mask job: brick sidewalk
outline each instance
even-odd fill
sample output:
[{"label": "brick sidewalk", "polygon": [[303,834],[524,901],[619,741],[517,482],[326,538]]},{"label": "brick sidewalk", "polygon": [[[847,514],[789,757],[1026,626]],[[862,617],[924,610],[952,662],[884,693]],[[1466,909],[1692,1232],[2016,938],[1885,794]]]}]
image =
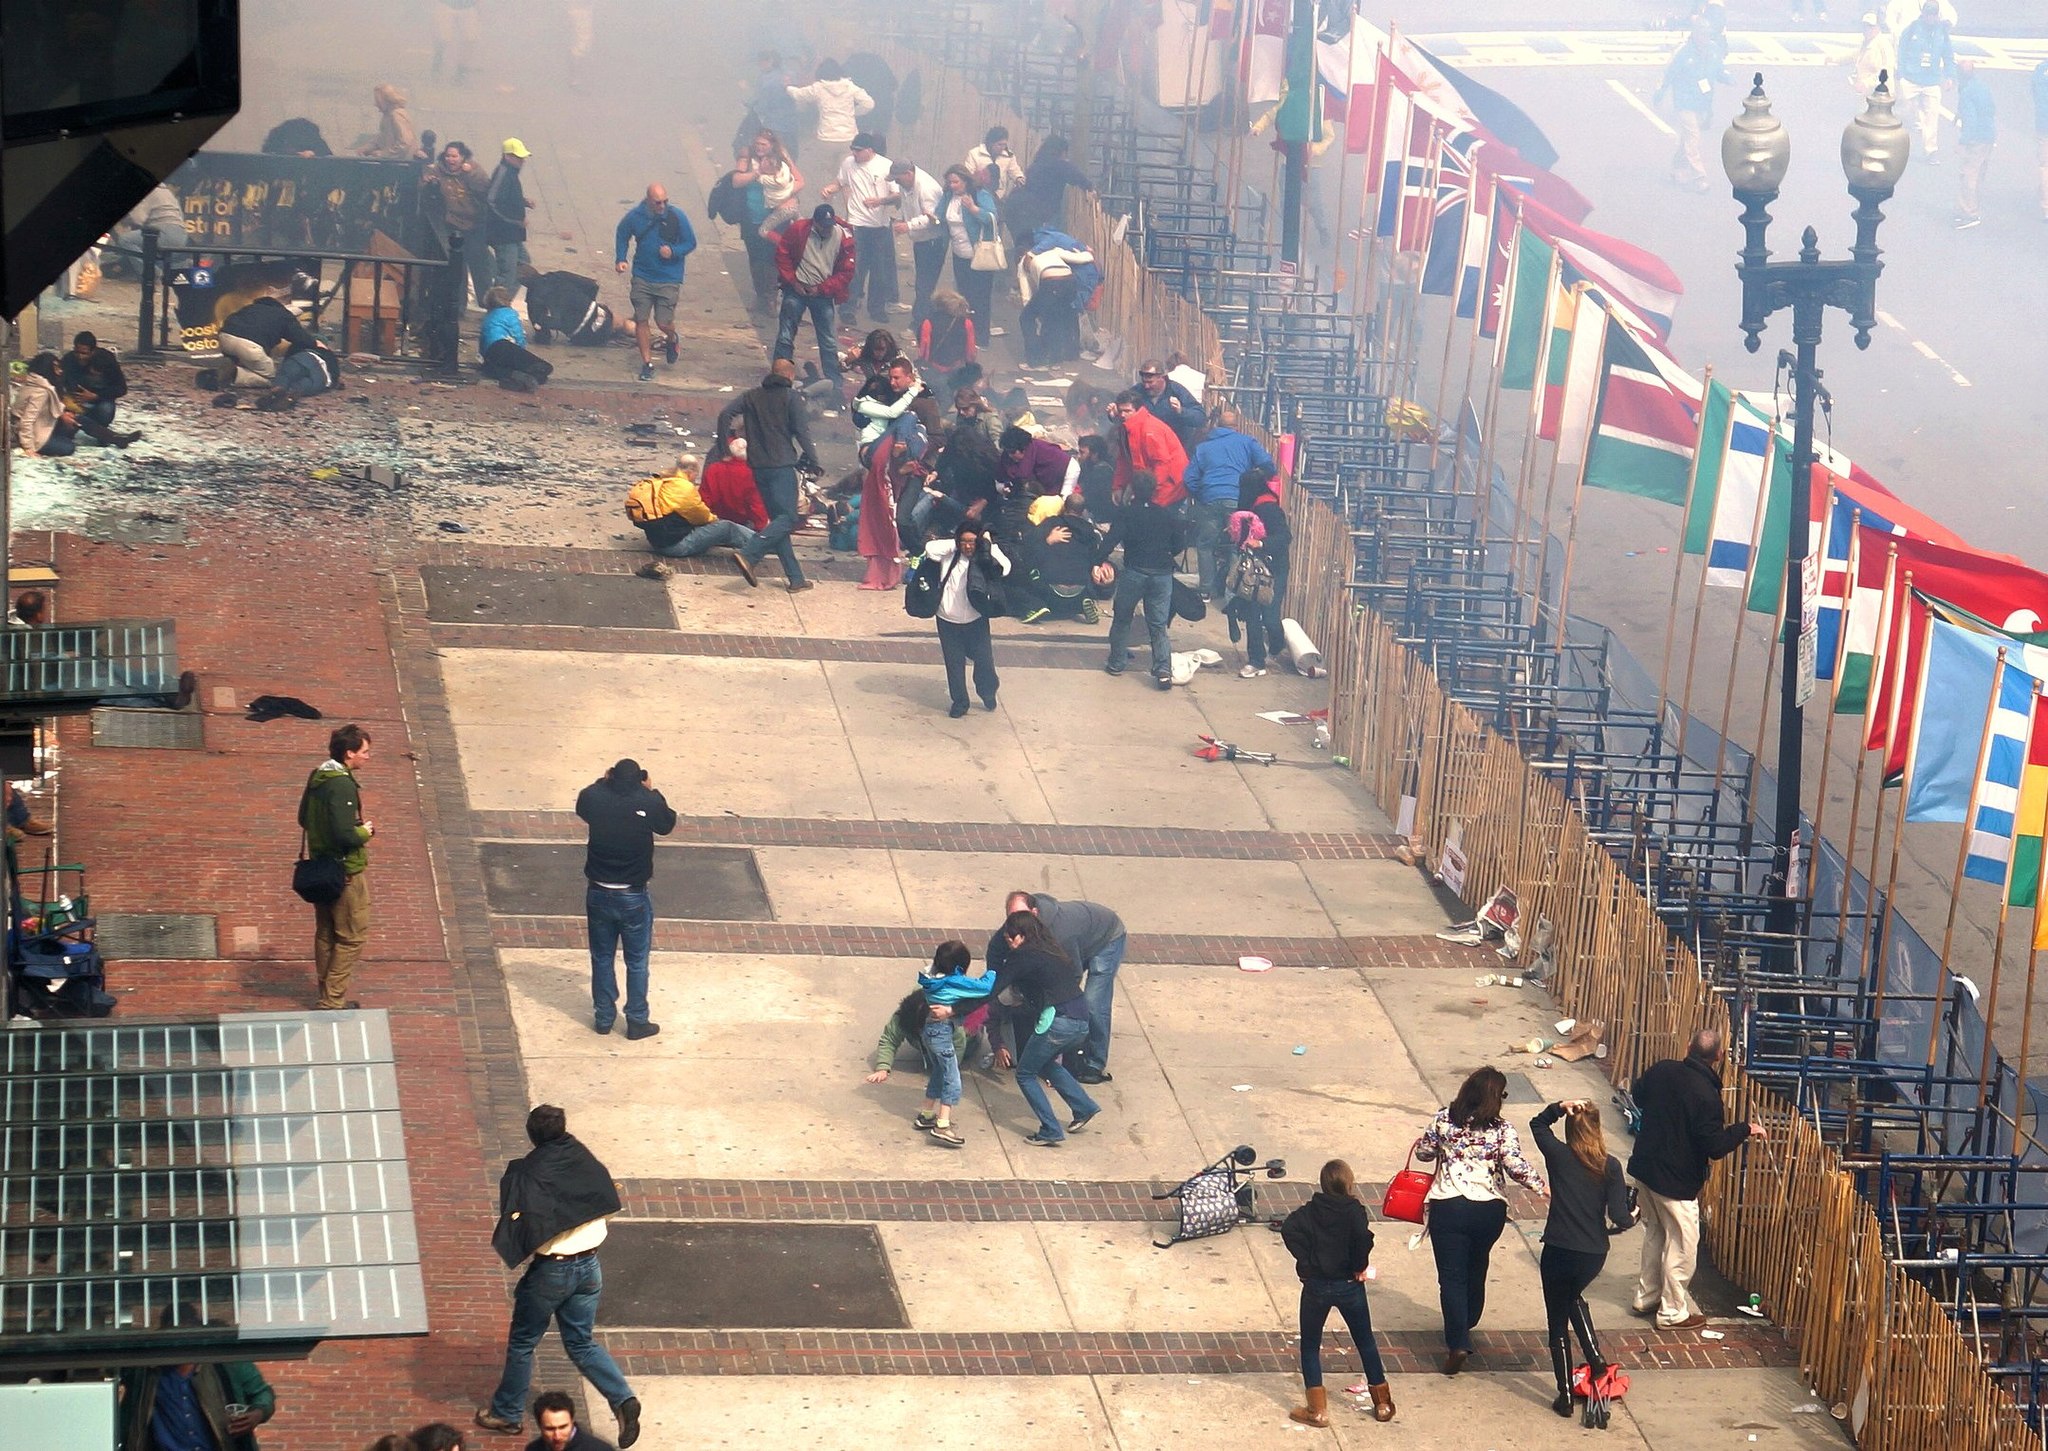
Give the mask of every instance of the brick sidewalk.
[{"label": "brick sidewalk", "polygon": [[[95,912],[212,912],[218,920],[221,960],[110,963],[119,1023],[223,1012],[306,1009],[313,1000],[310,910],[288,890],[297,845],[295,806],[306,773],[324,757],[329,729],[352,719],[374,734],[374,757],[363,773],[366,812],[378,827],[371,851],[372,939],[352,990],[366,1006],[391,1012],[432,1336],[424,1339],[328,1342],[307,1362],[266,1364],[280,1404],[273,1442],[297,1451],[355,1451],[381,1432],[442,1418],[461,1425],[495,1380],[503,1349],[506,1277],[489,1248],[499,1150],[474,1112],[467,1048],[469,986],[441,903],[419,778],[387,622],[388,577],[365,538],[330,534],[281,543],[274,530],[197,526],[187,544],[124,547],[59,536],[58,618],[175,617],[181,665],[198,671],[207,710],[203,751],[95,748],[87,716],[61,723],[60,860],[86,863]],[[211,704],[222,687],[241,705],[262,693],[300,696],[329,718],[253,723]]]}]

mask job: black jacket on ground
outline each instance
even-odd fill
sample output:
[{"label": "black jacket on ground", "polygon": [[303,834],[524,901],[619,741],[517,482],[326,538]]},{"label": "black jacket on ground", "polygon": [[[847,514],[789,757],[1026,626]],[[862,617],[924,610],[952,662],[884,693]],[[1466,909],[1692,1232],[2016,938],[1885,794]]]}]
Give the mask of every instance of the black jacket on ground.
[{"label": "black jacket on ground", "polygon": [[500,1213],[492,1244],[507,1267],[516,1267],[539,1247],[569,1229],[619,1212],[623,1206],[608,1170],[589,1150],[570,1134],[535,1147],[523,1158],[509,1162],[500,1182]]},{"label": "black jacket on ground", "polygon": [[1123,547],[1123,562],[1126,567],[1150,573],[1172,573],[1184,541],[1183,522],[1168,510],[1157,505],[1132,503],[1117,511],[1111,528],[1098,548],[1097,561],[1106,561],[1119,544]]},{"label": "black jacket on ground", "polygon": [[1636,1079],[1632,1092],[1643,1120],[1627,1170],[1643,1186],[1669,1199],[1695,1200],[1703,1189],[1710,1161],[1730,1154],[1750,1137],[1747,1123],[1725,1124],[1719,1079],[1711,1066],[1691,1057],[1657,1063]]},{"label": "black jacket on ground", "polygon": [[1542,1239],[1545,1244],[1587,1253],[1606,1254],[1609,1234],[1623,1232],[1632,1225],[1627,1188],[1619,1161],[1608,1154],[1603,1177],[1596,1179],[1558,1134],[1553,1125],[1565,1115],[1561,1104],[1552,1103],[1531,1120],[1532,1136],[1544,1159],[1550,1183],[1550,1206]]},{"label": "black jacket on ground", "polygon": [[576,814],[590,826],[585,872],[588,881],[641,889],[647,885],[653,872],[654,835],[667,835],[676,826],[677,816],[660,792],[638,782],[621,792],[606,778],[584,787],[576,802]]},{"label": "black jacket on ground", "polygon": [[815,468],[818,464],[809,431],[803,401],[788,379],[770,373],[760,386],[741,395],[720,412],[717,422],[719,436],[728,436],[733,419],[740,419],[748,444],[748,461],[756,470],[805,465]]},{"label": "black jacket on ground", "polygon": [[255,343],[266,352],[272,352],[282,342],[290,342],[296,350],[313,347],[318,342],[281,300],[267,296],[258,298],[231,314],[221,325],[220,333]]},{"label": "black jacket on ground", "polygon": [[1288,1215],[1281,1226],[1282,1242],[1295,1259],[1297,1275],[1303,1280],[1351,1280],[1368,1267],[1374,1242],[1367,1209],[1355,1197],[1318,1191],[1304,1204]]},{"label": "black jacket on ground", "polygon": [[598,280],[559,269],[533,278],[526,285],[526,311],[529,322],[536,328],[570,333],[578,329],[588,317],[600,294]]}]

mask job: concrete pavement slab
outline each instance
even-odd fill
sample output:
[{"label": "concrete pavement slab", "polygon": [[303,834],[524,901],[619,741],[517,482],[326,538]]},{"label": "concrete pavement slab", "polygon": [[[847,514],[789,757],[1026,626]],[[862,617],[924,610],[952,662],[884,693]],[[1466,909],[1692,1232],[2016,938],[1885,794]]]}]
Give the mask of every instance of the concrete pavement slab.
[{"label": "concrete pavement slab", "polygon": [[634,1384],[642,1402],[643,1442],[653,1449],[686,1446],[727,1451],[767,1451],[792,1446],[912,1446],[984,1451],[994,1434],[1007,1451],[1075,1451],[1076,1447],[1111,1448],[1118,1446],[1091,1377],[988,1377],[941,1381],[909,1376],[671,1377],[643,1378]]},{"label": "concrete pavement slab", "polygon": [[1645,1369],[1631,1371],[1632,1388],[1625,1402],[1626,1419],[1654,1451],[1700,1448],[1735,1451],[1840,1451],[1853,1443],[1845,1430],[1827,1414],[1824,1403],[1793,1376],[1780,1371],[1753,1369],[1690,1371]]},{"label": "concrete pavement slab", "polygon": [[1133,932],[1233,935],[1335,936],[1331,919],[1311,889],[1301,864],[1293,862],[1087,856],[1074,859],[1084,898],[1114,906]]},{"label": "concrete pavement slab", "polygon": [[1432,888],[1416,868],[1392,860],[1306,861],[1300,867],[1337,933],[1347,936],[1432,934],[1452,921]]},{"label": "concrete pavement slab", "polygon": [[701,777],[709,743],[717,742],[717,781],[693,788],[701,805],[748,814],[870,818],[873,809],[819,665],[807,662],[590,654],[577,656],[575,670],[563,670],[559,656],[536,651],[445,650],[440,661],[472,806],[483,809],[562,809],[613,761],[628,755],[648,766],[657,786],[678,790],[693,773]]},{"label": "concrete pavement slab", "polygon": [[[1194,1241],[1163,1250],[1151,1248],[1156,1226],[1135,1223],[1040,1225],[1039,1239],[1075,1328],[1085,1331],[1149,1331],[1166,1333],[1244,1329],[1274,1329],[1295,1318],[1292,1269],[1284,1285],[1268,1284],[1241,1232]],[[1284,1314],[1275,1299],[1282,1294],[1288,1307]]]},{"label": "concrete pavement slab", "polygon": [[909,927],[915,924],[892,853],[781,847],[754,848],[776,921],[785,922]]},{"label": "concrete pavement slab", "polygon": [[933,1333],[1001,1332],[1075,1329],[1040,1238],[1042,1226],[1029,1223],[1001,1223],[980,1225],[888,1223],[878,1227],[912,1330]]},{"label": "concrete pavement slab", "polygon": [[[985,924],[989,934],[1001,923],[1003,899],[1010,890],[1044,891],[1063,898],[1083,896],[1082,882],[1075,858],[1063,856],[1025,856],[1008,854],[897,850],[890,852],[914,925],[946,927]],[[986,933],[968,940],[978,959],[985,949]]]}]

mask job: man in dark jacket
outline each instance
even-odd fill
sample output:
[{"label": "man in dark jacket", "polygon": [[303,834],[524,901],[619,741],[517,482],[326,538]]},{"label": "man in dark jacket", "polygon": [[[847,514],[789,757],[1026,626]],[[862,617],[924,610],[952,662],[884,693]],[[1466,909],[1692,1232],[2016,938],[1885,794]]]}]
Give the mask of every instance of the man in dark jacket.
[{"label": "man in dark jacket", "polygon": [[718,436],[728,436],[737,420],[748,442],[748,455],[770,524],[741,553],[751,568],[773,549],[782,564],[789,592],[811,589],[789,541],[798,521],[798,470],[813,474],[822,472],[809,432],[803,401],[794,389],[795,365],[789,358],[777,358],[761,384],[728,404],[717,418]]},{"label": "man in dark jacket", "polygon": [[314,956],[319,987],[318,1009],[326,1010],[355,1009],[361,1004],[345,997],[366,942],[370,920],[366,847],[374,832],[373,824],[363,817],[356,771],[371,758],[371,735],[356,724],[348,724],[331,733],[329,757],[309,775],[297,813],[309,857],[331,857],[340,861],[347,885],[334,902],[317,905]]},{"label": "man in dark jacket", "polygon": [[119,400],[129,392],[124,373],[115,354],[98,345],[96,336],[87,330],[75,334],[73,348],[59,361],[57,387],[68,409],[80,419],[80,430],[122,449],[143,437],[139,431],[117,432],[111,429]]},{"label": "man in dark jacket", "polygon": [[[1016,1081],[1040,1126],[1025,1142],[1046,1148],[1063,1144],[1067,1132],[1081,1131],[1101,1110],[1063,1064],[1063,1056],[1086,1041],[1089,1026],[1088,1009],[1077,965],[1058,950],[1048,928],[1033,912],[1012,912],[1000,930],[1006,949],[1002,968],[997,972],[996,998],[1004,1007],[1019,1010],[1016,1020],[1030,1033],[1016,1056]],[[1063,1131],[1044,1090],[1048,1084],[1061,1096],[1073,1116]]]},{"label": "man in dark jacket", "polygon": [[1719,1032],[1704,1030],[1694,1035],[1684,1059],[1660,1061],[1636,1079],[1632,1092],[1643,1120],[1628,1167],[1638,1186],[1645,1232],[1640,1272],[1632,1303],[1637,1315],[1654,1315],[1660,1327],[1690,1329],[1706,1323],[1688,1289],[1697,1264],[1700,1196],[1712,1161],[1727,1156],[1749,1139],[1762,1137],[1764,1129],[1756,1122],[1727,1124],[1723,1114],[1721,1076],[1726,1050]]},{"label": "man in dark jacket", "polygon": [[1168,376],[1163,362],[1155,359],[1141,363],[1137,384],[1144,409],[1172,429],[1186,451],[1192,454],[1194,443],[1208,425],[1208,413],[1189,389]]},{"label": "man in dark jacket", "polygon": [[[123,1451],[181,1451],[209,1445],[219,1451],[259,1451],[255,1430],[275,1415],[276,1395],[253,1362],[215,1362],[131,1368],[122,1370],[117,1390],[119,1445]],[[158,1319],[165,1328],[205,1323],[195,1304],[168,1305]]]},{"label": "man in dark jacket", "polygon": [[607,1236],[607,1220],[623,1206],[607,1168],[567,1131],[564,1110],[546,1103],[531,1110],[526,1127],[533,1150],[508,1164],[500,1184],[500,1211],[492,1246],[509,1268],[532,1256],[532,1261],[516,1288],[503,1375],[489,1405],[475,1411],[476,1425],[507,1436],[520,1434],[535,1350],[552,1320],[558,1327],[565,1352],[594,1389],[604,1396],[619,1424],[619,1448],[630,1448],[638,1438],[640,1405],[611,1355],[592,1336],[603,1283],[597,1251]]},{"label": "man in dark jacket", "polygon": [[314,347],[316,340],[275,292],[263,294],[230,315],[220,326],[217,342],[227,367],[199,375],[200,386],[225,388],[274,384],[278,372],[278,347],[284,343],[298,349]]},{"label": "man in dark jacket", "polygon": [[490,178],[485,195],[485,240],[491,256],[493,285],[504,287],[508,295],[516,295],[521,285],[521,273],[528,261],[526,213],[536,204],[524,196],[522,170],[532,153],[519,138],[508,138],[503,142],[501,162]]},{"label": "man in dark jacket", "polygon": [[610,1443],[576,1424],[573,1398],[563,1391],[549,1391],[537,1396],[533,1403],[534,1418],[541,1434],[528,1444],[526,1451],[615,1451]]},{"label": "man in dark jacket", "polygon": [[[1006,922],[1010,913],[1029,912],[1044,922],[1049,933],[1083,970],[1090,1025],[1087,1043],[1069,1056],[1080,1061],[1071,1065],[1079,1082],[1092,1085],[1113,1080],[1107,1069],[1115,981],[1127,947],[1127,928],[1118,913],[1104,905],[1082,900],[1061,900],[1047,893],[1012,891],[1005,902]],[[991,939],[985,956],[990,970],[1000,975],[1008,956],[1007,942],[1000,929]]]},{"label": "man in dark jacket", "polygon": [[1098,581],[1106,579],[1109,556],[1120,546],[1124,549],[1122,567],[1117,576],[1106,672],[1114,676],[1124,673],[1129,653],[1127,641],[1134,615],[1142,603],[1149,636],[1152,674],[1160,691],[1172,689],[1171,654],[1168,626],[1171,617],[1175,562],[1184,542],[1184,525],[1176,515],[1154,502],[1158,484],[1148,471],[1132,473],[1128,483],[1129,496],[1098,548]]},{"label": "man in dark jacket", "polygon": [[806,315],[810,316],[818,345],[821,369],[837,383],[844,373],[836,338],[836,310],[845,304],[857,266],[856,246],[851,229],[840,224],[830,203],[820,203],[809,218],[797,220],[785,228],[776,244],[776,265],[780,286],[780,310],[773,359],[793,359],[796,336]]},{"label": "man in dark jacket", "polygon": [[671,833],[678,817],[659,791],[650,787],[647,772],[631,759],[622,759],[579,794],[575,813],[588,824],[586,912],[592,976],[593,1025],[597,1034],[610,1034],[619,1010],[615,962],[622,942],[626,967],[626,1037],[632,1041],[656,1036],[661,1028],[650,1020],[647,995],[654,908],[647,888],[653,871],[654,836]]}]

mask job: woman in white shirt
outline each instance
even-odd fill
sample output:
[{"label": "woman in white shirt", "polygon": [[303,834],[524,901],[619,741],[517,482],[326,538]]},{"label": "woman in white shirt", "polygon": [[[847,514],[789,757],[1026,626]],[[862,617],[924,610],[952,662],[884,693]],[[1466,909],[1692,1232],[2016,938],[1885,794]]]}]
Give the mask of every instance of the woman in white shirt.
[{"label": "woman in white shirt", "polygon": [[989,323],[995,272],[973,270],[972,262],[977,242],[998,239],[997,204],[993,195],[962,165],[948,167],[942,179],[945,189],[937,217],[947,236],[956,290],[967,299],[977,339],[985,343],[993,335]]},{"label": "woman in white shirt", "polygon": [[978,520],[962,521],[952,539],[933,540],[925,549],[923,570],[937,572],[939,596],[936,624],[949,686],[951,718],[960,718],[968,712],[966,670],[971,659],[975,690],[986,710],[995,711],[1000,682],[994,665],[989,617],[1004,612],[1003,580],[1010,572],[1010,561]]},{"label": "woman in white shirt", "polygon": [[1418,1159],[1437,1162],[1435,1181],[1426,1198],[1428,1228],[1438,1273],[1446,1352],[1443,1373],[1456,1376],[1472,1351],[1471,1332],[1483,1314],[1490,1252],[1506,1224],[1505,1184],[1510,1179],[1541,1195],[1547,1190],[1541,1173],[1523,1155],[1517,1130],[1500,1115],[1508,1084],[1500,1070],[1488,1065],[1471,1072],[1450,1104],[1436,1114],[1415,1151]]}]

